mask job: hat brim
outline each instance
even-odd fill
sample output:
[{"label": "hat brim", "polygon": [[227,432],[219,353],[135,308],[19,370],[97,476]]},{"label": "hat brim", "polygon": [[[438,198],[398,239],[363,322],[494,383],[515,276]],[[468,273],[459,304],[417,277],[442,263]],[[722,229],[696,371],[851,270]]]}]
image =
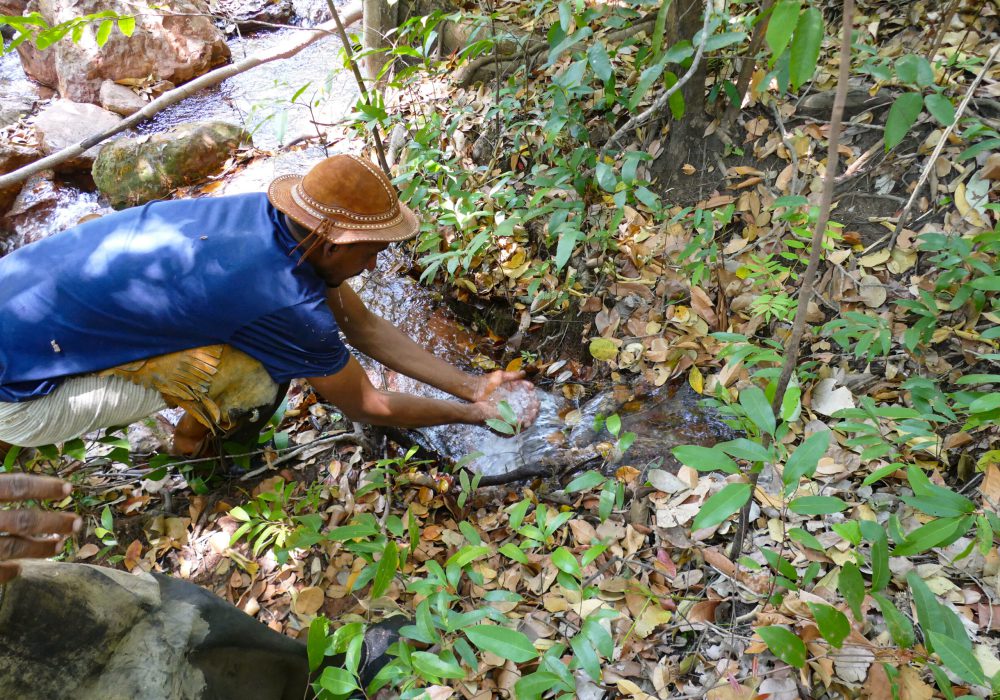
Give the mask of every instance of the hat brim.
[{"label": "hat brim", "polygon": [[299,224],[312,231],[325,222],[324,235],[330,242],[342,244],[368,242],[396,242],[413,238],[419,232],[419,220],[411,209],[400,202],[401,218],[398,222],[384,228],[363,230],[346,228],[331,224],[328,220],[316,217],[305,210],[294,201],[291,192],[292,188],[303,180],[303,175],[283,175],[272,181],[268,188],[267,196],[273,206]]}]

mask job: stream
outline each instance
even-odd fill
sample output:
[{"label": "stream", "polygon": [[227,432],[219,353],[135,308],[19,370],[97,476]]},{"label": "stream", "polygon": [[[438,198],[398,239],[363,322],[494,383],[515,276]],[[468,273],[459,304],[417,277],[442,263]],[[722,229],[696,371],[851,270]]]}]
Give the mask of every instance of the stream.
[{"label": "stream", "polygon": [[[624,455],[613,453],[603,462],[608,470],[621,463],[641,468],[652,465],[677,466],[668,450],[679,444],[710,444],[733,437],[732,432],[713,412],[701,406],[698,395],[684,382],[636,391],[627,401],[618,400],[610,389],[599,391],[580,405],[563,399],[557,385],[552,392],[539,389],[540,413],[535,424],[512,437],[502,437],[480,426],[451,425],[408,432],[413,442],[453,462],[473,453],[480,453],[471,466],[484,475],[499,475],[529,464],[560,464],[562,456],[573,450],[615,440],[607,431],[594,432],[595,419],[617,412],[622,420],[622,432],[635,432],[636,441]],[[312,45],[293,58],[239,74],[164,111],[137,129],[141,133],[157,133],[188,121],[216,119],[242,124],[252,131],[256,147],[273,151],[273,157],[256,159],[213,191],[213,195],[260,191],[277,175],[305,171],[325,153],[318,145],[282,151],[281,144],[314,131],[309,119],[329,124],[344,117],[357,99],[357,88],[348,72],[327,67],[339,64],[339,41],[332,37]],[[470,367],[486,347],[484,342],[462,326],[433,291],[419,285],[404,274],[410,262],[397,252],[384,253],[378,270],[352,282],[372,311],[379,313],[438,356],[459,366]],[[85,215],[109,213],[110,207],[84,186],[60,180],[52,192],[41,184],[16,219],[16,234],[8,244],[11,249],[74,225]],[[361,358],[375,386],[445,399],[444,393]],[[14,53],[0,57],[2,95],[36,100],[38,87],[26,79]],[[297,30],[289,29],[260,33],[230,40],[234,61],[270,48]],[[308,83],[303,97],[322,97],[322,104],[312,112],[287,102],[290,95]]]}]

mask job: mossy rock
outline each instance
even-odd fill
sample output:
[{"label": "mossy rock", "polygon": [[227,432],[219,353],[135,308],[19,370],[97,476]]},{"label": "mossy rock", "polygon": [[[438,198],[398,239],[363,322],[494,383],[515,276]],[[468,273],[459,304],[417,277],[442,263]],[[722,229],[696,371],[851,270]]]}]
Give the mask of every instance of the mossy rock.
[{"label": "mossy rock", "polygon": [[155,135],[119,139],[104,146],[94,164],[92,172],[96,185],[114,208],[120,209],[167,197],[175,188],[199,183],[218,170],[239,147],[252,139],[242,127],[223,122],[210,121],[185,124]]}]

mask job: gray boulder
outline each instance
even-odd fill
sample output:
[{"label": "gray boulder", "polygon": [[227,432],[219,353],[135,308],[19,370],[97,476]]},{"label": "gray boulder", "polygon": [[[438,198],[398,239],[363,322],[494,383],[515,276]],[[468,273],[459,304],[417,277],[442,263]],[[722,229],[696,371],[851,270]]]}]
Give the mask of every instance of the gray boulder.
[{"label": "gray boulder", "polygon": [[179,126],[166,132],[133,138],[122,138],[108,144],[102,149],[93,167],[92,173],[98,188],[116,209],[128,207],[167,197],[173,189],[198,183],[221,168],[226,161],[242,144],[250,142],[250,135],[240,127],[223,122],[197,122]]},{"label": "gray boulder", "polygon": [[[43,152],[47,155],[54,153],[94,135],[112,128],[122,121],[121,117],[93,104],[78,103],[59,98],[35,116],[34,123]],[[82,155],[60,166],[61,169],[71,170],[75,169],[86,170],[92,166],[101,147],[97,145],[89,149]]]},{"label": "gray boulder", "polygon": [[116,83],[110,80],[105,80],[101,86],[99,96],[101,107],[116,114],[127,117],[142,109],[147,103],[143,98],[127,87]]}]

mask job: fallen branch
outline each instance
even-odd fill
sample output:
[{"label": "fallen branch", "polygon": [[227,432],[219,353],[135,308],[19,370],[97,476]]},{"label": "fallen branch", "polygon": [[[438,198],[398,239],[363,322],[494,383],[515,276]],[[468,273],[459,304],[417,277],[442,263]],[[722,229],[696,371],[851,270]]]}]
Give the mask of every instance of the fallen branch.
[{"label": "fallen branch", "polygon": [[[319,40],[335,34],[336,22],[331,20],[311,29],[311,34],[286,47],[278,47],[268,52],[216,69],[163,94],[140,110],[111,128],[0,177],[0,190],[22,182],[33,175],[79,156],[94,146],[150,118],[166,108],[183,100],[200,90],[217,84],[228,78],[269,62],[294,56],[310,45]],[[355,22],[362,16],[362,6],[359,0],[346,7],[342,14],[344,22],[348,24]]]},{"label": "fallen branch", "polygon": [[[823,239],[829,219],[839,157],[839,141],[848,86],[854,7],[854,0],[843,0],[843,19],[837,89],[832,111],[827,148],[827,163],[819,207],[819,212],[812,238],[810,255],[807,267],[803,274],[792,330],[786,344],[787,349],[772,403],[772,410],[775,416],[779,416],[786,388],[796,367],[805,328],[808,306],[814,294],[814,287],[821,255]],[[737,531],[728,558],[735,561],[741,553],[749,522],[750,507],[753,501],[751,496],[741,510]],[[752,494],[760,475],[759,471],[751,474],[750,481]]]},{"label": "fallen branch", "polygon": [[699,45],[691,64],[686,73],[672,86],[658,97],[649,108],[635,117],[630,119],[609,138],[602,148],[598,161],[602,160],[607,152],[615,147],[620,140],[631,130],[645,123],[662,109],[671,97],[685,85],[693,76],[701,62],[708,33],[709,22],[713,3],[706,3],[703,25],[701,32],[703,39]]}]

